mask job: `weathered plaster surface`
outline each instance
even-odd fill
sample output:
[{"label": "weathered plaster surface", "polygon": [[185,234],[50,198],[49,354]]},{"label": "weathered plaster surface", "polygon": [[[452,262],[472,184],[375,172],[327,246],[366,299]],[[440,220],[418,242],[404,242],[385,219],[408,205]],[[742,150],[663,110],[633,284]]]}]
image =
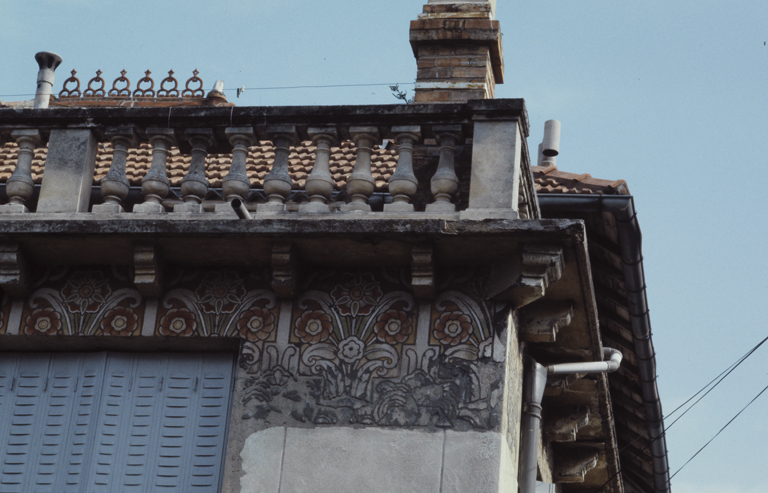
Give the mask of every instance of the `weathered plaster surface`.
[{"label": "weathered plaster surface", "polygon": [[449,430],[436,432],[420,429],[365,428],[331,427],[309,429],[276,427],[253,433],[246,440],[241,455],[244,473],[239,484],[241,493],[313,492],[354,493],[360,492],[383,493],[439,492],[450,493],[498,493],[510,491],[511,484],[500,476],[501,447],[504,439],[499,432],[457,432]]},{"label": "weathered plaster surface", "polygon": [[246,439],[245,444],[240,454],[242,461],[242,468],[245,474],[240,480],[241,491],[253,493],[275,493],[279,491],[286,434],[286,428],[271,428],[251,435]]}]

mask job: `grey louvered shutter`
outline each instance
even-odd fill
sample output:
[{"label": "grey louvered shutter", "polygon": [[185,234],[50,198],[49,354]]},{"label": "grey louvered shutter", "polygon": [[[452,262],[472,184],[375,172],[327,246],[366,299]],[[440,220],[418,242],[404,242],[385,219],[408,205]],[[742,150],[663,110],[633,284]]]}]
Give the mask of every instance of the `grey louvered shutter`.
[{"label": "grey louvered shutter", "polygon": [[23,492],[121,492],[188,491],[215,492],[219,489],[231,395],[233,356],[220,354],[100,353],[78,354],[0,354],[0,493]]},{"label": "grey louvered shutter", "polygon": [[45,387],[48,374],[49,354],[28,356],[20,355],[7,360],[9,374],[11,375],[11,385],[2,405],[6,410],[4,418],[7,419],[1,456],[3,461],[0,473],[0,491],[4,493],[25,493],[31,490],[28,485],[31,480],[38,454],[33,450],[34,442],[39,435],[44,411]]},{"label": "grey louvered shutter", "polygon": [[94,392],[94,387],[100,390],[105,354],[78,354],[54,353],[50,356],[45,392],[43,411],[38,417],[40,428],[32,449],[39,455],[33,474],[29,475],[27,490],[42,493],[75,492],[81,490],[83,467],[87,465],[90,446],[89,434],[91,434],[97,417],[99,395]]},{"label": "grey louvered shutter", "polygon": [[108,359],[101,416],[90,484],[94,492],[198,491],[203,492],[218,492],[223,461],[232,379],[233,359],[231,355],[177,354],[146,354],[129,356],[115,355]]},{"label": "grey louvered shutter", "polygon": [[107,357],[107,353],[86,353],[78,356],[79,360],[78,376],[75,389],[75,394],[65,447],[61,449],[63,464],[58,470],[52,491],[57,492],[75,493],[85,491],[84,486],[92,459],[93,447],[96,427],[99,417],[99,411],[103,388],[104,370]]},{"label": "grey louvered shutter", "polygon": [[156,491],[184,491],[217,492],[223,460],[232,371],[232,357],[228,355],[199,355],[193,359],[180,354],[169,357],[166,389],[164,397],[157,465],[154,473]]},{"label": "grey louvered shutter", "polygon": [[92,464],[88,482],[89,490],[94,492],[131,491],[151,491],[147,484],[148,469],[152,455],[152,440],[157,438],[153,424],[157,422],[160,410],[158,404],[161,390],[158,385],[166,370],[163,355],[153,355],[141,358],[137,355],[128,353],[111,353],[107,359],[98,424],[96,429]]},{"label": "grey louvered shutter", "polygon": [[202,492],[215,491],[219,484],[225,451],[224,447],[228,421],[232,384],[232,370],[233,360],[231,355],[221,354],[213,354],[202,357],[202,371],[199,388],[199,402],[196,408],[197,413],[193,449],[191,480],[188,491]]}]

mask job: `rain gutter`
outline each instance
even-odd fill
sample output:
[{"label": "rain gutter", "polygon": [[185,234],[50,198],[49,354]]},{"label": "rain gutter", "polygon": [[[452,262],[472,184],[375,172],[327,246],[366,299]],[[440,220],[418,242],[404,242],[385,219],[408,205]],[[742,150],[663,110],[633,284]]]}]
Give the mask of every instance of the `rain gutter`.
[{"label": "rain gutter", "polygon": [[541,211],[547,215],[554,215],[559,212],[612,213],[616,221],[616,227],[627,293],[627,300],[633,337],[634,349],[637,356],[643,403],[646,415],[648,435],[651,441],[649,449],[652,457],[654,493],[670,493],[668,461],[662,410],[656,379],[656,365],[646,292],[643,264],[641,233],[637,219],[632,196],[620,195],[585,195],[537,194]]}]

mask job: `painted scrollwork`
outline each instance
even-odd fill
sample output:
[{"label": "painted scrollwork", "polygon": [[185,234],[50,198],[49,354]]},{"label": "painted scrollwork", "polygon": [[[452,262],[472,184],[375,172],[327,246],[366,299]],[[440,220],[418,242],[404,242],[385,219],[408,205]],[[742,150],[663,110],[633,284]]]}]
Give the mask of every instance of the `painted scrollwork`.
[{"label": "painted scrollwork", "polygon": [[130,336],[138,333],[142,297],[135,289],[121,286],[120,281],[98,269],[88,269],[62,274],[54,273],[45,277],[49,283],[64,282],[60,288],[42,287],[33,292],[29,299],[28,312],[23,320],[22,333],[29,335],[51,335],[55,334],[80,335]]},{"label": "painted scrollwork", "polygon": [[[465,280],[458,286],[450,286],[431,303],[418,304],[397,275],[359,271],[321,275],[301,294],[294,304],[289,340],[282,344],[251,343],[241,356],[241,366],[252,375],[246,383],[243,403],[248,405],[244,419],[287,420],[320,425],[334,423],[382,426],[420,426],[462,429],[487,429],[497,426],[500,418],[501,364],[489,358],[493,338],[490,314],[492,309],[476,296],[483,288]],[[298,366],[292,363],[297,348],[299,352]],[[427,317],[426,323],[419,323],[419,317]]]},{"label": "painted scrollwork", "polygon": [[203,273],[184,282],[184,286],[169,291],[165,296],[162,303],[162,313],[157,331],[161,336],[218,336],[239,337],[251,341],[263,341],[273,337],[276,327],[276,315],[275,310],[277,303],[274,293],[265,289],[246,289],[245,278],[237,272],[212,270]]}]

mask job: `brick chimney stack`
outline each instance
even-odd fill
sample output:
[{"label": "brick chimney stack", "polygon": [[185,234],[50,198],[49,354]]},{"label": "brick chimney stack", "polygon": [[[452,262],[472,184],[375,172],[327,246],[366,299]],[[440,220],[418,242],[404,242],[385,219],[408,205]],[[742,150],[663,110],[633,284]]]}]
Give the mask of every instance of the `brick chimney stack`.
[{"label": "brick chimney stack", "polygon": [[494,20],[495,0],[429,0],[416,20],[412,21],[410,27],[410,40],[417,62],[418,69],[415,92],[415,103],[426,103],[464,102],[470,99],[494,98],[496,83],[503,83],[504,68],[501,35],[498,21]]}]

